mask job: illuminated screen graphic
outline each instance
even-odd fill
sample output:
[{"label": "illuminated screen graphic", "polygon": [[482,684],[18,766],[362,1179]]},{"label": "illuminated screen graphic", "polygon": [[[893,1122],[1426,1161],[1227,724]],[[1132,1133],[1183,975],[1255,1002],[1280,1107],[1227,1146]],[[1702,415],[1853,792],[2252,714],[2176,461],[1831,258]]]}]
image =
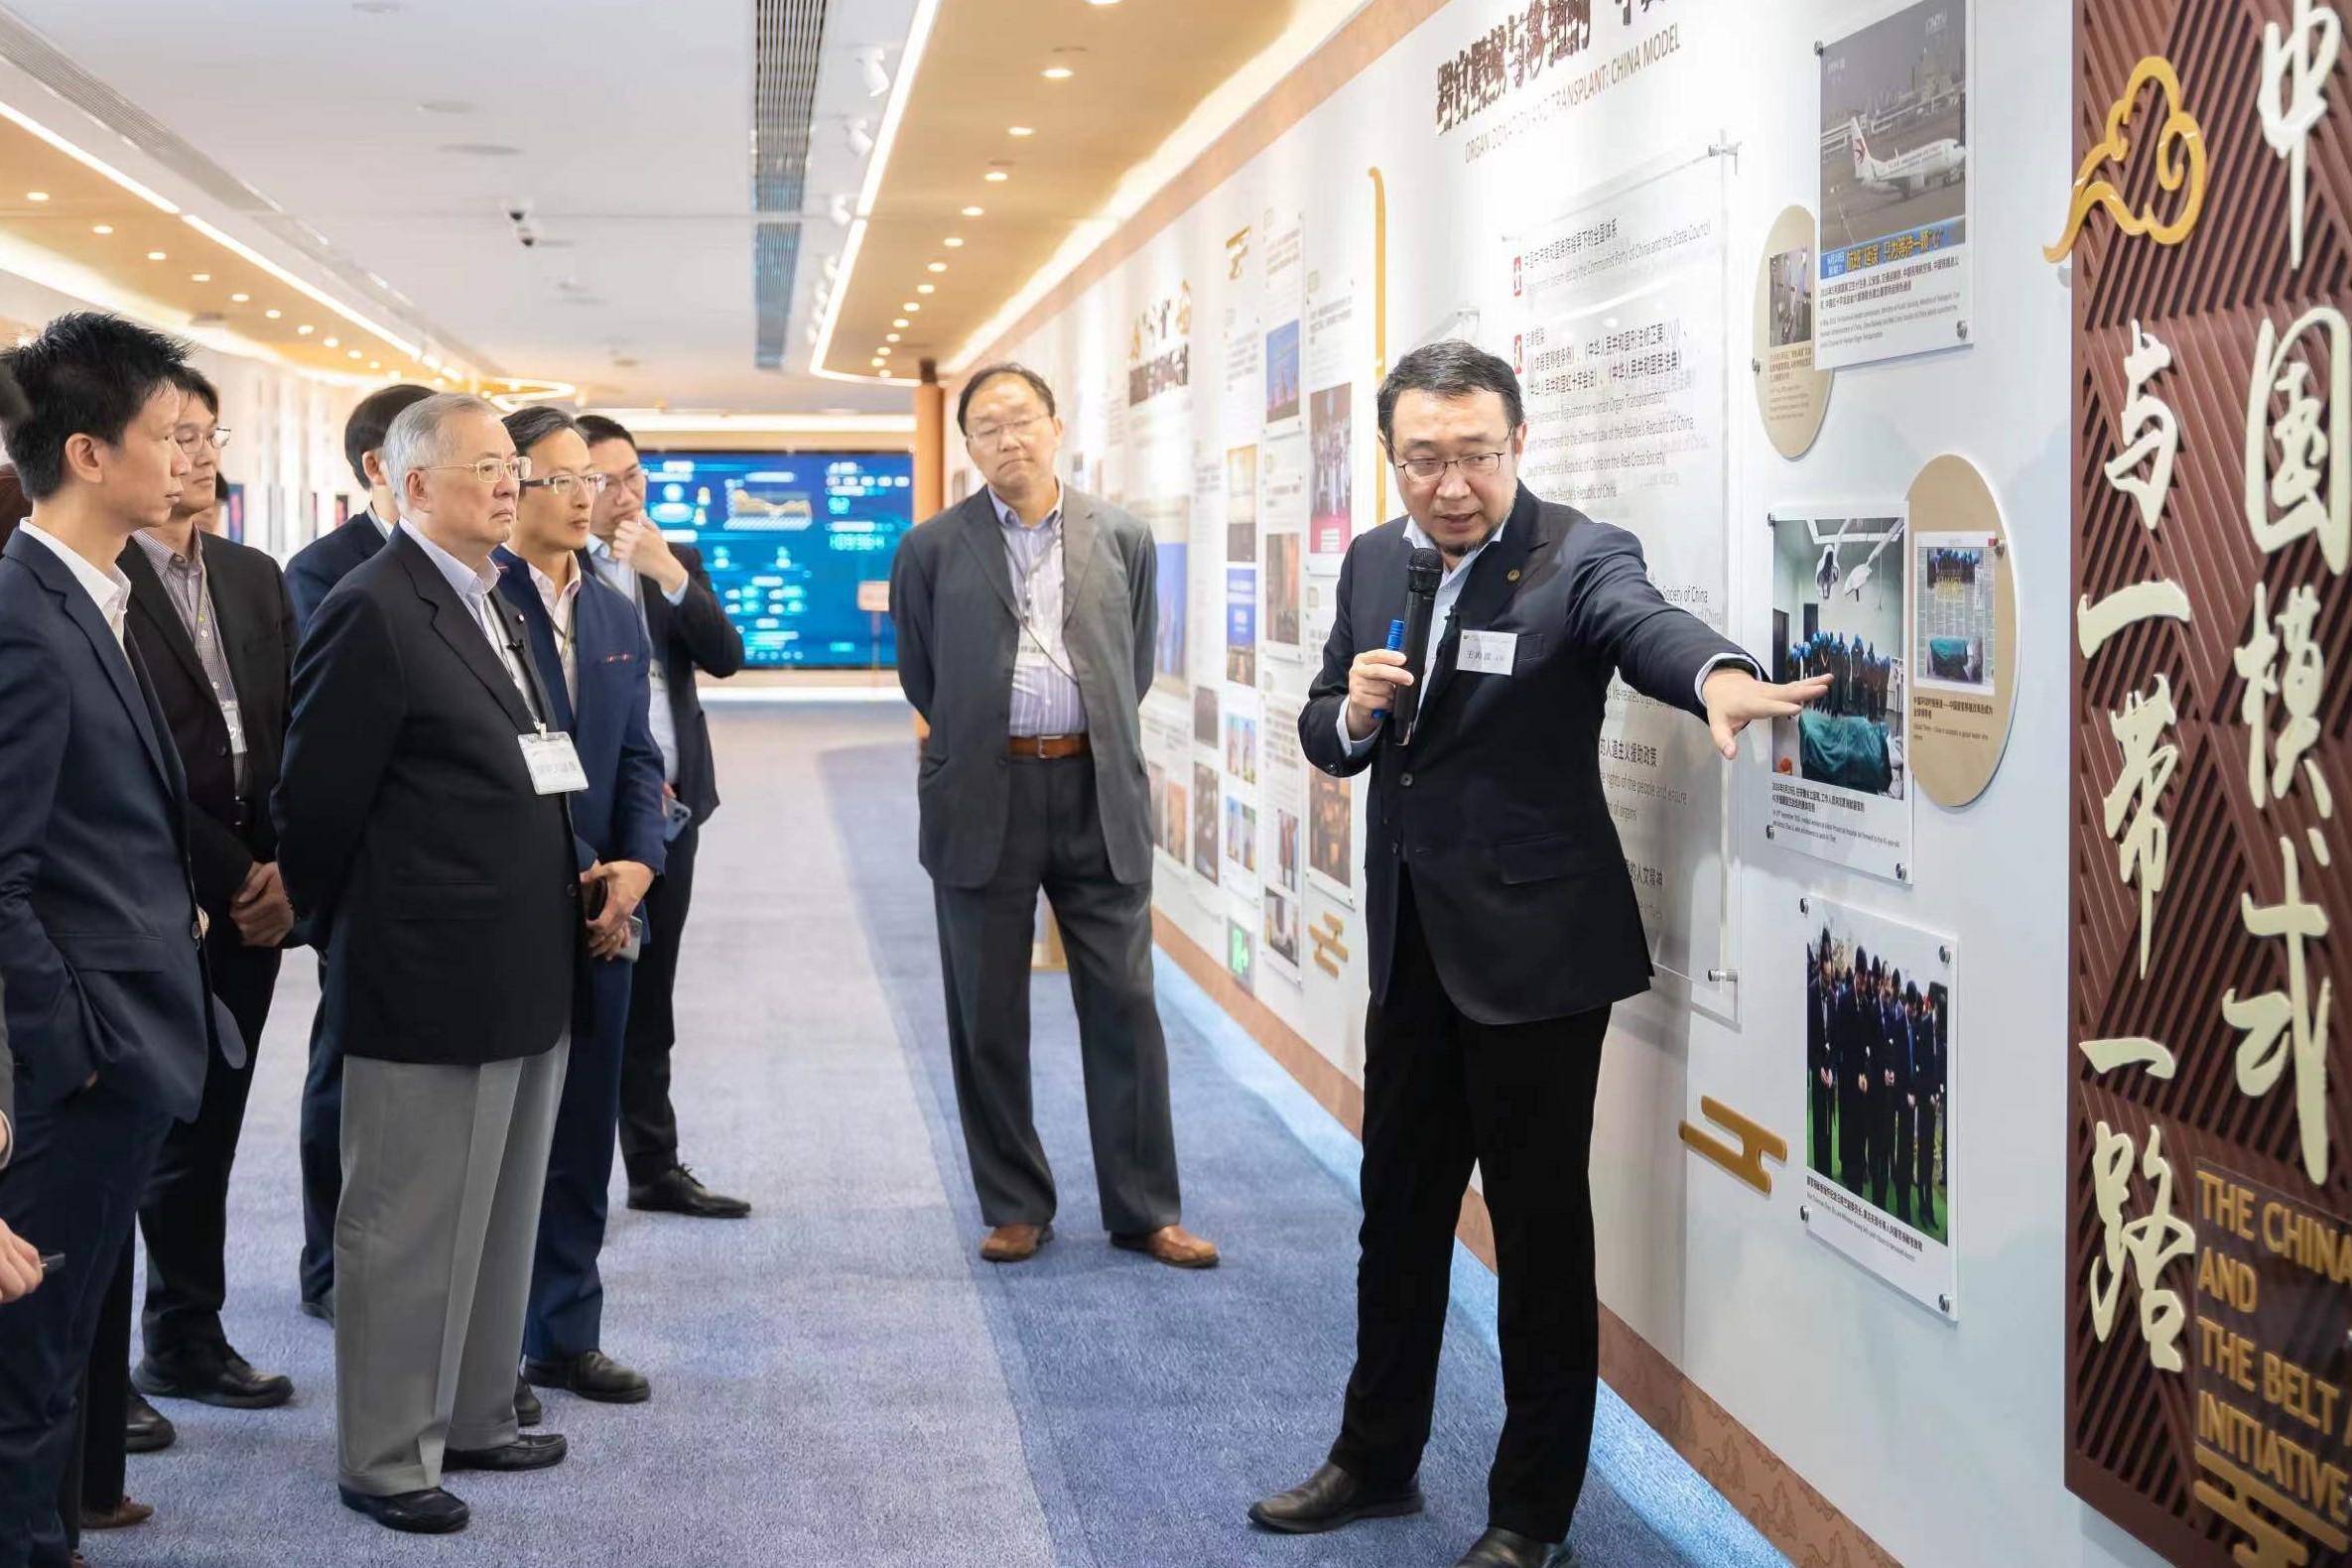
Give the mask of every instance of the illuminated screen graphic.
[{"label": "illuminated screen graphic", "polygon": [[[911,525],[911,456],[899,454],[648,453],[643,453],[648,514],[669,540],[697,545],[722,606],[743,637],[748,666],[771,668],[894,668],[896,647],[888,615],[860,606],[860,585],[886,584],[896,544]],[[882,604],[880,588],[866,588],[866,604]]]}]

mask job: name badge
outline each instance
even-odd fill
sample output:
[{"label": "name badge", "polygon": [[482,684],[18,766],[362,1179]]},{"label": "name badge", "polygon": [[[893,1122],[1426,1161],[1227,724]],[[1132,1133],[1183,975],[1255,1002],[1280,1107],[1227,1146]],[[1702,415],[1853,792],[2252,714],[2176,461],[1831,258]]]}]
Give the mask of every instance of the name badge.
[{"label": "name badge", "polygon": [[548,796],[587,790],[588,783],[571,737],[567,732],[543,730],[518,736],[523,758],[537,795]]},{"label": "name badge", "polygon": [[241,757],[247,753],[247,740],[242,726],[240,705],[234,701],[222,701],[220,706],[232,754]]},{"label": "name badge", "polygon": [[1510,675],[1514,667],[1517,633],[1464,630],[1458,650],[1457,668],[1464,673]]}]

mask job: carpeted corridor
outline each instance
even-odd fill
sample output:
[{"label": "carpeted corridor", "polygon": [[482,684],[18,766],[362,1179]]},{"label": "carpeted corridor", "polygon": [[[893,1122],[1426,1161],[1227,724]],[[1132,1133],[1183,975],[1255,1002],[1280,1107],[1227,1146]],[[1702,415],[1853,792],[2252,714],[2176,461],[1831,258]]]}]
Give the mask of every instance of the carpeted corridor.
[{"label": "carpeted corridor", "polygon": [[[1491,1278],[1462,1254],[1434,1433],[1422,1474],[1430,1511],[1312,1538],[1267,1537],[1244,1522],[1248,1501],[1304,1477],[1330,1444],[1352,1352],[1356,1209],[1353,1141],[1168,963],[1159,966],[1189,1226],[1222,1243],[1224,1267],[1187,1275],[1108,1247],[1096,1210],[1075,1040],[1063,977],[1038,977],[1034,1054],[1038,1119],[1063,1195],[1058,1238],[1032,1264],[996,1269],[974,1254],[981,1229],[956,1128],[928,882],[914,860],[913,763],[904,711],[893,704],[730,704],[712,711],[724,805],[706,833],[679,993],[678,1102],[685,1155],[714,1186],[754,1200],[754,1218],[735,1225],[633,1214],[616,1201],[604,1259],[606,1350],[654,1379],[651,1404],[611,1408],[550,1393],[547,1427],[572,1439],[570,1462],[547,1474],[454,1476],[475,1522],[455,1538],[393,1537],[335,1502],[329,1330],[296,1313],[296,1107],[315,984],[307,954],[289,957],[232,1190],[230,1337],[254,1364],[297,1380],[291,1407],[243,1413],[168,1401],[179,1445],[130,1462],[130,1495],[159,1508],[150,1524],[85,1540],[93,1568],[257,1568],[261,1565],[979,1565],[982,1568],[1446,1566],[1484,1524],[1484,1472],[1502,1416]],[[1747,1568],[1784,1561],[1604,1389],[1595,1461],[1572,1540],[1592,1568]]]}]

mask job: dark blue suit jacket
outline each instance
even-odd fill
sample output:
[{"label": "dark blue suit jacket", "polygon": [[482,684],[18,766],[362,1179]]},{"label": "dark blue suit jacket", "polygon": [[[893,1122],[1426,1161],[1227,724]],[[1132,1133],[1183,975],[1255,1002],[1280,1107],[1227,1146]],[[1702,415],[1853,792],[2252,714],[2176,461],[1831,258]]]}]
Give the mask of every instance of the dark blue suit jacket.
[{"label": "dark blue suit jacket", "polygon": [[568,693],[553,625],[525,562],[502,547],[493,554],[502,575],[499,590],[524,618],[532,655],[563,729],[571,733],[589,786],[570,798],[581,870],[599,860],[632,859],[661,874],[667,864],[663,818],[664,763],[648,724],[650,647],[641,618],[625,596],[595,578],[584,551],[577,564],[584,581],[572,613],[579,695],[576,703]]},{"label": "dark blue suit jacket", "polygon": [[306,632],[321,603],[341,579],[384,547],[384,538],[370,511],[363,511],[295,554],[286,565],[286,585],[294,606],[298,632]]},{"label": "dark blue suit jacket", "polygon": [[189,860],[185,778],[167,724],[127,654],[70,569],[48,546],[19,529],[0,551],[0,970],[9,1042],[17,1059],[19,1106],[54,1104],[77,1092],[93,1072],[124,1096],[185,1120],[196,1113],[214,1044],[233,1068],[247,1059],[234,1025],[210,1000]]}]

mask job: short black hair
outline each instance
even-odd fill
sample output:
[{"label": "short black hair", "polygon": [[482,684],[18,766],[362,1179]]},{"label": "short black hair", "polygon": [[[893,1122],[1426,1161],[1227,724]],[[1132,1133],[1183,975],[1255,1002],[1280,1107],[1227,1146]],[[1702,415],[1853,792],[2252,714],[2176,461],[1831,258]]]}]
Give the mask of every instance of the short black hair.
[{"label": "short black hair", "polygon": [[976,395],[988,381],[1005,376],[1016,376],[1026,381],[1042,400],[1049,418],[1057,413],[1053,391],[1042,375],[1026,366],[1012,361],[999,361],[980,367],[969,376],[959,394],[957,409],[959,434],[969,435],[967,416],[970,404]]},{"label": "short black hair", "polygon": [[554,434],[568,430],[583,435],[581,424],[564,411],[544,405],[536,405],[506,415],[503,422],[518,454],[522,454]]},{"label": "short black hair", "polygon": [[1508,362],[1462,339],[1445,339],[1413,349],[1396,362],[1381,383],[1376,395],[1377,426],[1382,445],[1393,451],[1392,413],[1401,394],[1413,390],[1448,399],[1465,397],[1480,391],[1493,391],[1502,399],[1509,431],[1515,432],[1525,421],[1519,380]]},{"label": "short black hair", "polygon": [[209,412],[217,419],[220,411],[220,399],[216,386],[193,365],[183,364],[172,376],[173,383],[185,394],[196,396],[204,403]]},{"label": "short black hair", "polygon": [[346,460],[362,487],[370,484],[362,460],[366,453],[381,450],[392,422],[407,408],[434,394],[430,388],[413,384],[401,383],[380,389],[360,401],[347,419],[343,442]]},{"label": "short black hair", "polygon": [[627,443],[635,453],[639,450],[634,437],[627,429],[616,421],[602,415],[589,414],[579,416],[573,423],[589,447],[609,441],[618,440]]},{"label": "short black hair", "polygon": [[56,318],[32,340],[0,352],[0,372],[16,380],[27,406],[0,423],[0,436],[17,467],[25,495],[38,502],[54,496],[65,482],[65,446],[74,435],[86,435],[109,446],[119,446],[129,426],[160,391],[173,387],[191,349],[189,343],[108,313],[76,312]]}]

